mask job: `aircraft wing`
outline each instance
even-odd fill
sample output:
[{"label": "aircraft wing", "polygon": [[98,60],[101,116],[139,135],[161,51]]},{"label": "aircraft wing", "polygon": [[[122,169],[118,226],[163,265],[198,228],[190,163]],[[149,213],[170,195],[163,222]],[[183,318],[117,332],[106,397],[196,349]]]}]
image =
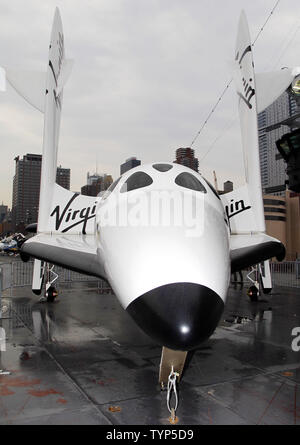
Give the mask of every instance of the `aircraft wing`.
[{"label": "aircraft wing", "polygon": [[258,234],[247,234],[231,235],[230,240],[230,247],[231,269],[232,273],[243,269],[255,264],[257,264],[265,260],[275,257],[281,262],[285,256],[285,248],[283,244],[277,240],[263,233]]},{"label": "aircraft wing", "polygon": [[94,235],[83,235],[45,234],[41,233],[31,238],[24,243],[21,248],[21,255],[23,259],[31,257],[73,270],[77,272],[105,279],[105,275],[102,258],[95,239]]}]

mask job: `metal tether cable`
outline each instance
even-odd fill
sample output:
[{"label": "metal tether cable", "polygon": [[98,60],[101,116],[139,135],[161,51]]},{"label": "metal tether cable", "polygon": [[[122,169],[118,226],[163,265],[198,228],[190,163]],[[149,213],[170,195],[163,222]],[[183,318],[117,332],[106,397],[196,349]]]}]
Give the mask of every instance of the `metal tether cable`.
[{"label": "metal tether cable", "polygon": [[[176,412],[178,405],[178,397],[176,385],[176,380],[179,375],[176,371],[175,373],[172,365],[172,369],[168,378],[167,395],[167,406],[169,411],[171,415],[171,419],[172,423],[176,423]],[[175,406],[171,409],[170,402],[172,392],[174,392],[175,400]]]},{"label": "metal tether cable", "polygon": [[[190,145],[191,148],[202,132],[209,120],[219,104],[226,92],[230,86],[233,80],[232,77],[230,80],[219,97],[202,125],[200,129],[196,134]],[[252,44],[253,47],[254,45],[260,36],[264,29],[274,12],[281,0],[277,0],[274,6],[268,16],[262,27],[260,29],[253,43]]]}]

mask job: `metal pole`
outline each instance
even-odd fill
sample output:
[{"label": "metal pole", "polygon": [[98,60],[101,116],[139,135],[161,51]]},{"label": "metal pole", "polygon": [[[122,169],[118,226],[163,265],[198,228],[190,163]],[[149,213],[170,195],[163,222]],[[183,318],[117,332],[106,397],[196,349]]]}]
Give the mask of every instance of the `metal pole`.
[{"label": "metal pole", "polygon": [[299,279],[300,277],[300,258],[297,258],[295,264],[296,268],[295,266],[296,272],[296,279]]},{"label": "metal pole", "polygon": [[2,319],[2,297],[3,281],[3,272],[2,274],[3,269],[1,267],[0,270],[0,319]]},{"label": "metal pole", "polygon": [[14,262],[11,262],[10,279],[10,296],[12,299],[12,293],[13,281],[14,277],[13,272],[13,268]]}]

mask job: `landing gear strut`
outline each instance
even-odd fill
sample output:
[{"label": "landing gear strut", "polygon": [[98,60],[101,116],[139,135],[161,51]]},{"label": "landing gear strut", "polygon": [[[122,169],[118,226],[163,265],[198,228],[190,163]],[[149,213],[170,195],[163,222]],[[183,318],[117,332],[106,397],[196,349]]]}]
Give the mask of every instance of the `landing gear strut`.
[{"label": "landing gear strut", "polygon": [[58,292],[54,285],[55,282],[58,278],[58,274],[55,273],[53,269],[54,269],[54,265],[51,266],[48,262],[45,266],[46,268],[46,272],[45,270],[47,282],[46,280],[45,300],[46,298],[47,302],[54,302],[55,298],[58,296]]},{"label": "landing gear strut", "polygon": [[[258,270],[258,266],[254,266],[256,267],[252,267],[250,272],[247,276],[247,277],[252,284],[249,289],[248,288],[247,294],[252,302],[256,302],[258,301],[258,297],[260,293],[259,290],[259,285],[258,276],[259,272]],[[254,274],[254,278],[251,277],[252,274]]]},{"label": "landing gear strut", "polygon": [[[162,350],[159,377],[159,382],[162,390],[167,390],[167,406],[170,413],[169,421],[171,424],[175,424],[178,422],[178,418],[176,415],[176,411],[178,404],[177,384],[181,378],[185,362],[187,355],[187,351],[176,351],[163,347]],[[171,408],[170,403],[172,395],[175,397],[175,406]],[[165,386],[167,383],[167,387]]]},{"label": "landing gear strut", "polygon": [[[272,290],[272,283],[270,269],[270,265],[268,260],[265,261],[257,265],[252,267],[247,277],[251,283],[251,285],[247,292],[249,297],[252,302],[257,302],[259,297],[262,293],[269,294]],[[253,274],[253,277],[250,276]]]}]

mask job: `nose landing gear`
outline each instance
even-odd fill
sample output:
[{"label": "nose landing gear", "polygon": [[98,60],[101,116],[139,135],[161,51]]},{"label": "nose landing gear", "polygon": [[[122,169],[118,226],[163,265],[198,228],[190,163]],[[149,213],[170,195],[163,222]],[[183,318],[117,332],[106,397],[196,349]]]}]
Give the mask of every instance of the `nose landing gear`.
[{"label": "nose landing gear", "polygon": [[[176,414],[176,410],[178,405],[177,382],[178,384],[182,375],[185,362],[187,355],[187,351],[177,351],[169,349],[170,348],[163,347],[162,350],[160,366],[159,375],[159,380],[160,386],[162,391],[166,389],[167,391],[167,406],[170,413],[169,422],[172,424],[176,424],[179,420]],[[175,398],[175,406],[171,408],[170,404],[172,393]]]},{"label": "nose landing gear", "polygon": [[[252,284],[248,289],[247,294],[252,302],[258,302],[258,297],[262,293],[267,294],[271,292],[272,288],[272,284],[269,261],[267,260],[251,268],[251,270],[247,277]],[[251,276],[253,273],[253,279]]]},{"label": "nose landing gear", "polygon": [[44,297],[42,297],[40,301],[54,302],[55,298],[58,296],[58,292],[54,285],[55,281],[58,279],[58,275],[54,271],[54,265],[49,265],[51,264],[47,263],[45,265],[45,272],[46,280]]}]

